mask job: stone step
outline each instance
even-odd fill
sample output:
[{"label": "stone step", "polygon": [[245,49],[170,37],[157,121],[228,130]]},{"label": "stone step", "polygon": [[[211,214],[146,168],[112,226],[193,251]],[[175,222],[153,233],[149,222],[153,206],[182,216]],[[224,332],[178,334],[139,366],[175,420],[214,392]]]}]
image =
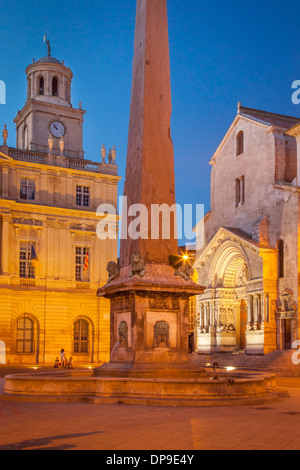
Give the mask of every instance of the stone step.
[{"label": "stone step", "polygon": [[192,362],[200,366],[205,366],[209,363],[212,367],[213,363],[218,363],[219,367],[231,367],[263,371],[264,370],[269,371],[286,376],[300,376],[300,365],[293,364],[292,360],[292,356],[295,351],[291,350],[285,351],[276,351],[264,356],[250,356],[243,353],[233,354],[235,353],[217,353],[210,355],[203,356],[195,354],[192,357]]}]

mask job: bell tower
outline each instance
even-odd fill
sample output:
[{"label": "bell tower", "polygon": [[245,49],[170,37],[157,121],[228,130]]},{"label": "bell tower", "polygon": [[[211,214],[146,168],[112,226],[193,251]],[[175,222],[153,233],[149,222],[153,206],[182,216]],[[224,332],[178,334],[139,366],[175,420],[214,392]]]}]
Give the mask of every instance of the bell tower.
[{"label": "bell tower", "polygon": [[51,152],[55,155],[61,155],[63,147],[63,155],[76,158],[84,158],[83,143],[83,124],[85,111],[80,107],[76,109],[72,107],[71,98],[71,87],[73,74],[70,68],[66,67],[64,63],[51,56],[51,50],[48,46],[48,55],[36,61],[35,60],[26,68],[27,82],[27,97],[25,105],[15,119],[17,135],[17,149],[28,150],[36,152],[49,153],[49,139],[51,139]]}]

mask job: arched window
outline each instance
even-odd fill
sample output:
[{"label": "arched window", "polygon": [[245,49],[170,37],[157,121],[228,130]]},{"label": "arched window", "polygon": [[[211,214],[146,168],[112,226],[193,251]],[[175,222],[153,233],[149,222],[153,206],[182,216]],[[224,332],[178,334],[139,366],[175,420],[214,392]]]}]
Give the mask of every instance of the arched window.
[{"label": "arched window", "polygon": [[244,133],[245,132],[241,131],[237,134],[236,141],[236,155],[238,156],[244,153]]},{"label": "arched window", "polygon": [[283,240],[279,240],[278,243],[278,276],[279,278],[283,278],[284,276],[284,242]]},{"label": "arched window", "polygon": [[40,77],[39,82],[39,95],[44,95],[44,78],[42,77]]},{"label": "arched window", "polygon": [[55,76],[52,80],[52,95],[54,96],[58,96],[58,80]]},{"label": "arched window", "polygon": [[25,316],[19,318],[17,322],[17,340],[16,349],[17,353],[24,354],[30,354],[34,353],[34,322],[29,318]]},{"label": "arched window", "polygon": [[73,347],[73,352],[79,354],[88,354],[89,352],[89,324],[86,320],[82,319],[78,319],[74,324]]},{"label": "arched window", "polygon": [[28,150],[28,144],[29,146],[28,137],[28,128],[26,124],[23,131],[23,150]]}]

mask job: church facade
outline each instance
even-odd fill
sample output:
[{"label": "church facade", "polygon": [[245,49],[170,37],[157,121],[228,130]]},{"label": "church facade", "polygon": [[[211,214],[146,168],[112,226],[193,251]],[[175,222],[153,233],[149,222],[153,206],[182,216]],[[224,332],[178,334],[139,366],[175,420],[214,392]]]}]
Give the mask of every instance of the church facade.
[{"label": "church facade", "polygon": [[109,356],[109,333],[110,327],[109,302],[96,296],[98,288],[106,283],[107,277],[106,266],[109,261],[117,261],[117,240],[100,240],[97,236],[97,225],[101,219],[101,214],[96,215],[98,205],[105,203],[113,204],[117,210],[118,169],[115,163],[115,149],[107,156],[103,148],[101,163],[84,159],[82,131],[85,112],[80,104],[78,109],[72,107],[71,100],[71,86],[73,74],[64,64],[49,55],[27,66],[27,97],[25,105],[15,118],[17,137],[16,149],[7,145],[8,130],[5,125],[2,134],[4,143],[0,147],[1,264],[0,287],[0,340],[6,363],[25,364],[44,364],[53,363],[63,347],[68,357],[72,356],[75,364],[97,362],[105,362]]},{"label": "church facade", "polygon": [[201,285],[207,286],[204,294],[197,299],[197,306],[195,334],[195,347],[199,354],[209,354],[215,352],[233,352],[237,350],[245,350],[247,354],[267,354],[278,349],[290,349],[299,338],[299,283],[300,261],[299,235],[300,149],[300,119],[243,107],[239,104],[238,114],[210,162],[212,166],[211,179],[211,210],[196,227],[199,234],[204,234],[203,246],[197,253],[195,265]]}]

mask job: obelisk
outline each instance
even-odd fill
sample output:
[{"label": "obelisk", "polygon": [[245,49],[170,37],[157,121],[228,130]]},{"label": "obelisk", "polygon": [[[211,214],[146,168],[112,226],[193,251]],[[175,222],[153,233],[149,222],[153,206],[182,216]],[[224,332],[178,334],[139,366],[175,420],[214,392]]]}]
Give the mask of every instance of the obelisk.
[{"label": "obelisk", "polygon": [[[137,6],[132,89],[128,143],[126,178],[124,194],[127,198],[127,210],[138,204],[142,204],[148,213],[147,234],[142,229],[139,238],[128,236],[121,241],[120,264],[108,263],[109,278],[108,283],[98,291],[98,295],[110,298],[111,312],[111,351],[109,364],[93,371],[96,376],[107,376],[152,377],[190,373],[188,359],[188,328],[189,300],[192,296],[203,293],[203,289],[191,280],[188,271],[173,268],[169,263],[169,255],[177,255],[178,251],[174,222],[168,238],[162,235],[162,225],[154,238],[151,233],[151,205],[163,205],[171,210],[175,203],[174,155],[170,129],[171,109],[171,99],[167,4],[167,0],[137,0]],[[128,217],[126,229],[130,226],[132,220]]]},{"label": "obelisk", "polygon": [[125,266],[129,264],[133,254],[139,253],[146,262],[168,264],[169,255],[177,253],[177,242],[174,231],[174,217],[170,221],[170,239],[165,240],[162,236],[161,225],[158,239],[153,239],[150,232],[151,224],[156,222],[151,219],[151,204],[167,204],[170,209],[175,203],[175,184],[173,144],[171,138],[170,123],[172,110],[171,99],[170,70],[167,5],[167,0],[137,0],[137,7],[133,69],[133,76],[128,143],[126,177],[124,194],[127,198],[128,207],[137,204],[143,204],[148,210],[148,224],[149,230],[145,237],[135,240],[128,237],[121,242],[120,265]]}]

